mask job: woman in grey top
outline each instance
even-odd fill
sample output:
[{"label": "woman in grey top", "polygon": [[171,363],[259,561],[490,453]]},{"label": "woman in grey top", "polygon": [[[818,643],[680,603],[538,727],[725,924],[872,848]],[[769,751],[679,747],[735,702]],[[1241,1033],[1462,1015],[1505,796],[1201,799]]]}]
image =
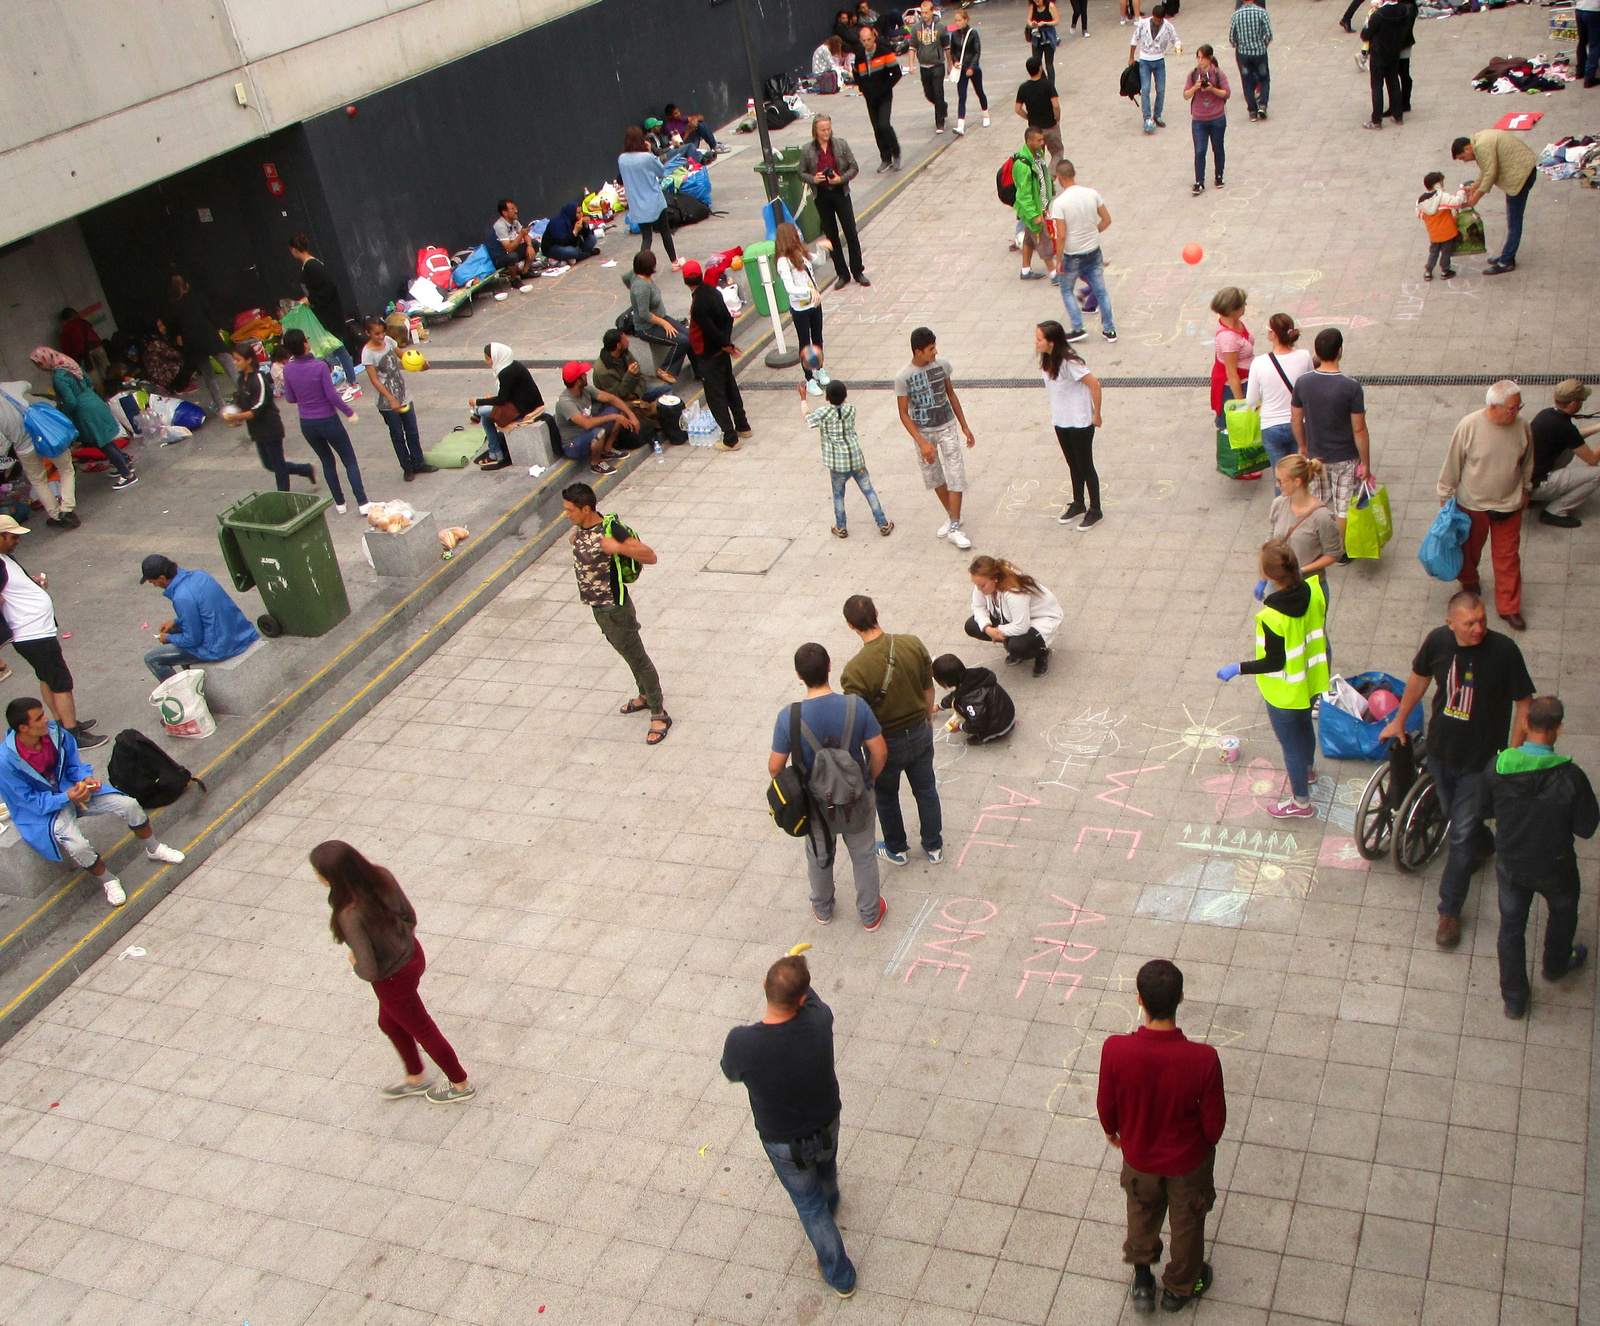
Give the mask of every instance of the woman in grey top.
[{"label": "woman in grey top", "polygon": [[1287,541],[1299,565],[1303,577],[1321,574],[1325,599],[1329,591],[1326,568],[1336,562],[1343,551],[1343,539],[1333,512],[1313,495],[1309,485],[1323,470],[1322,462],[1294,452],[1280,460],[1274,470],[1282,494],[1274,499],[1269,514],[1269,539]]},{"label": "woman in grey top", "polygon": [[[451,1047],[426,1010],[417,992],[426,957],[415,935],[416,914],[391,872],[369,861],[348,843],[329,839],[311,851],[309,860],[318,879],[327,887],[334,941],[349,946],[349,961],[357,976],[371,984],[379,1004],[379,1026],[394,1044],[406,1067],[406,1079],[381,1091],[386,1100],[424,1094],[431,1103],[457,1103],[473,1098],[475,1090]],[[419,1042],[448,1079],[436,1085],[425,1075],[418,1049]]]},{"label": "woman in grey top", "polygon": [[653,280],[657,265],[656,257],[651,250],[642,250],[634,255],[631,271],[623,274],[622,281],[628,289],[631,303],[626,326],[627,333],[652,344],[670,347],[656,375],[663,382],[674,384],[686,357],[693,359],[687,328],[684,323],[668,316],[660,290]]}]

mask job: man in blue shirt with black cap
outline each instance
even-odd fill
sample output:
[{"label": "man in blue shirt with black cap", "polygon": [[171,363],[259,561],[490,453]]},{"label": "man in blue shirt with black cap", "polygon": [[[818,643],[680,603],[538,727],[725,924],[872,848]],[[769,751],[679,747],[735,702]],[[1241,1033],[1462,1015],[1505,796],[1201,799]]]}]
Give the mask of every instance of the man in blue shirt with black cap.
[{"label": "man in blue shirt with black cap", "polygon": [[203,571],[181,569],[169,558],[158,553],[146,556],[141,563],[141,582],[156,585],[173,604],[177,617],[158,626],[160,644],[145,653],[144,662],[158,682],[165,681],[178,671],[199,663],[214,662],[235,657],[249,649],[261,635],[213,576]]}]

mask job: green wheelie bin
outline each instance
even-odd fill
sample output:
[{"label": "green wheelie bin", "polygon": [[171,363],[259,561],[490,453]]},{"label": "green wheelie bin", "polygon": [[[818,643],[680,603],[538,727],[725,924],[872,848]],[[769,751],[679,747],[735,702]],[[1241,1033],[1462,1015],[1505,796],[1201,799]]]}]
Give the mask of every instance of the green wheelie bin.
[{"label": "green wheelie bin", "polygon": [[333,504],[330,496],[272,491],[254,493],[218,514],[220,550],[237,591],[258,588],[267,611],[256,623],[264,636],[275,637],[285,634],[313,637],[323,635],[350,614],[345,586],[323,513]]}]

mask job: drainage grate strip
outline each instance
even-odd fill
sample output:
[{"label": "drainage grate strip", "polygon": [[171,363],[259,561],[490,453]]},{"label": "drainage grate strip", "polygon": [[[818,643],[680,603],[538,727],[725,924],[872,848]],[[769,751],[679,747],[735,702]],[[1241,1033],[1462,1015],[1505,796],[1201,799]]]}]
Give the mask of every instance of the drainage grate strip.
[{"label": "drainage grate strip", "polygon": [[[1477,375],[1353,375],[1363,386],[1378,387],[1432,386],[1438,387],[1488,386],[1504,379],[1502,375],[1481,374]],[[1209,376],[1147,377],[1106,377],[1098,378],[1103,386],[1110,388],[1201,388],[1210,386]],[[958,384],[961,389],[1022,389],[1043,387],[1039,377],[1024,378],[962,379]],[[1563,375],[1525,375],[1514,379],[1524,387],[1551,387],[1574,377],[1591,384],[1600,384],[1600,375],[1575,373]],[[742,381],[739,386],[746,391],[794,391],[794,381]],[[893,390],[893,380],[848,380],[851,391],[876,391]]]}]

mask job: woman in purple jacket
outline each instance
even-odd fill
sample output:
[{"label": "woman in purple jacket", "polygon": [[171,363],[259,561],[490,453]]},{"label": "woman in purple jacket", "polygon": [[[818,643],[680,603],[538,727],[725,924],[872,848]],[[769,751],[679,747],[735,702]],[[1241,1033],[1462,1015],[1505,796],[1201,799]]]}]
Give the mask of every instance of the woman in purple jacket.
[{"label": "woman in purple jacket", "polygon": [[335,391],[328,365],[310,355],[304,331],[291,329],[284,334],[283,345],[292,357],[283,367],[284,398],[298,408],[302,434],[319,458],[338,513],[343,514],[347,509],[334,456],[342,460],[360,512],[364,515],[370,506],[350,439],[335,410],[355,419],[354,410]]}]

